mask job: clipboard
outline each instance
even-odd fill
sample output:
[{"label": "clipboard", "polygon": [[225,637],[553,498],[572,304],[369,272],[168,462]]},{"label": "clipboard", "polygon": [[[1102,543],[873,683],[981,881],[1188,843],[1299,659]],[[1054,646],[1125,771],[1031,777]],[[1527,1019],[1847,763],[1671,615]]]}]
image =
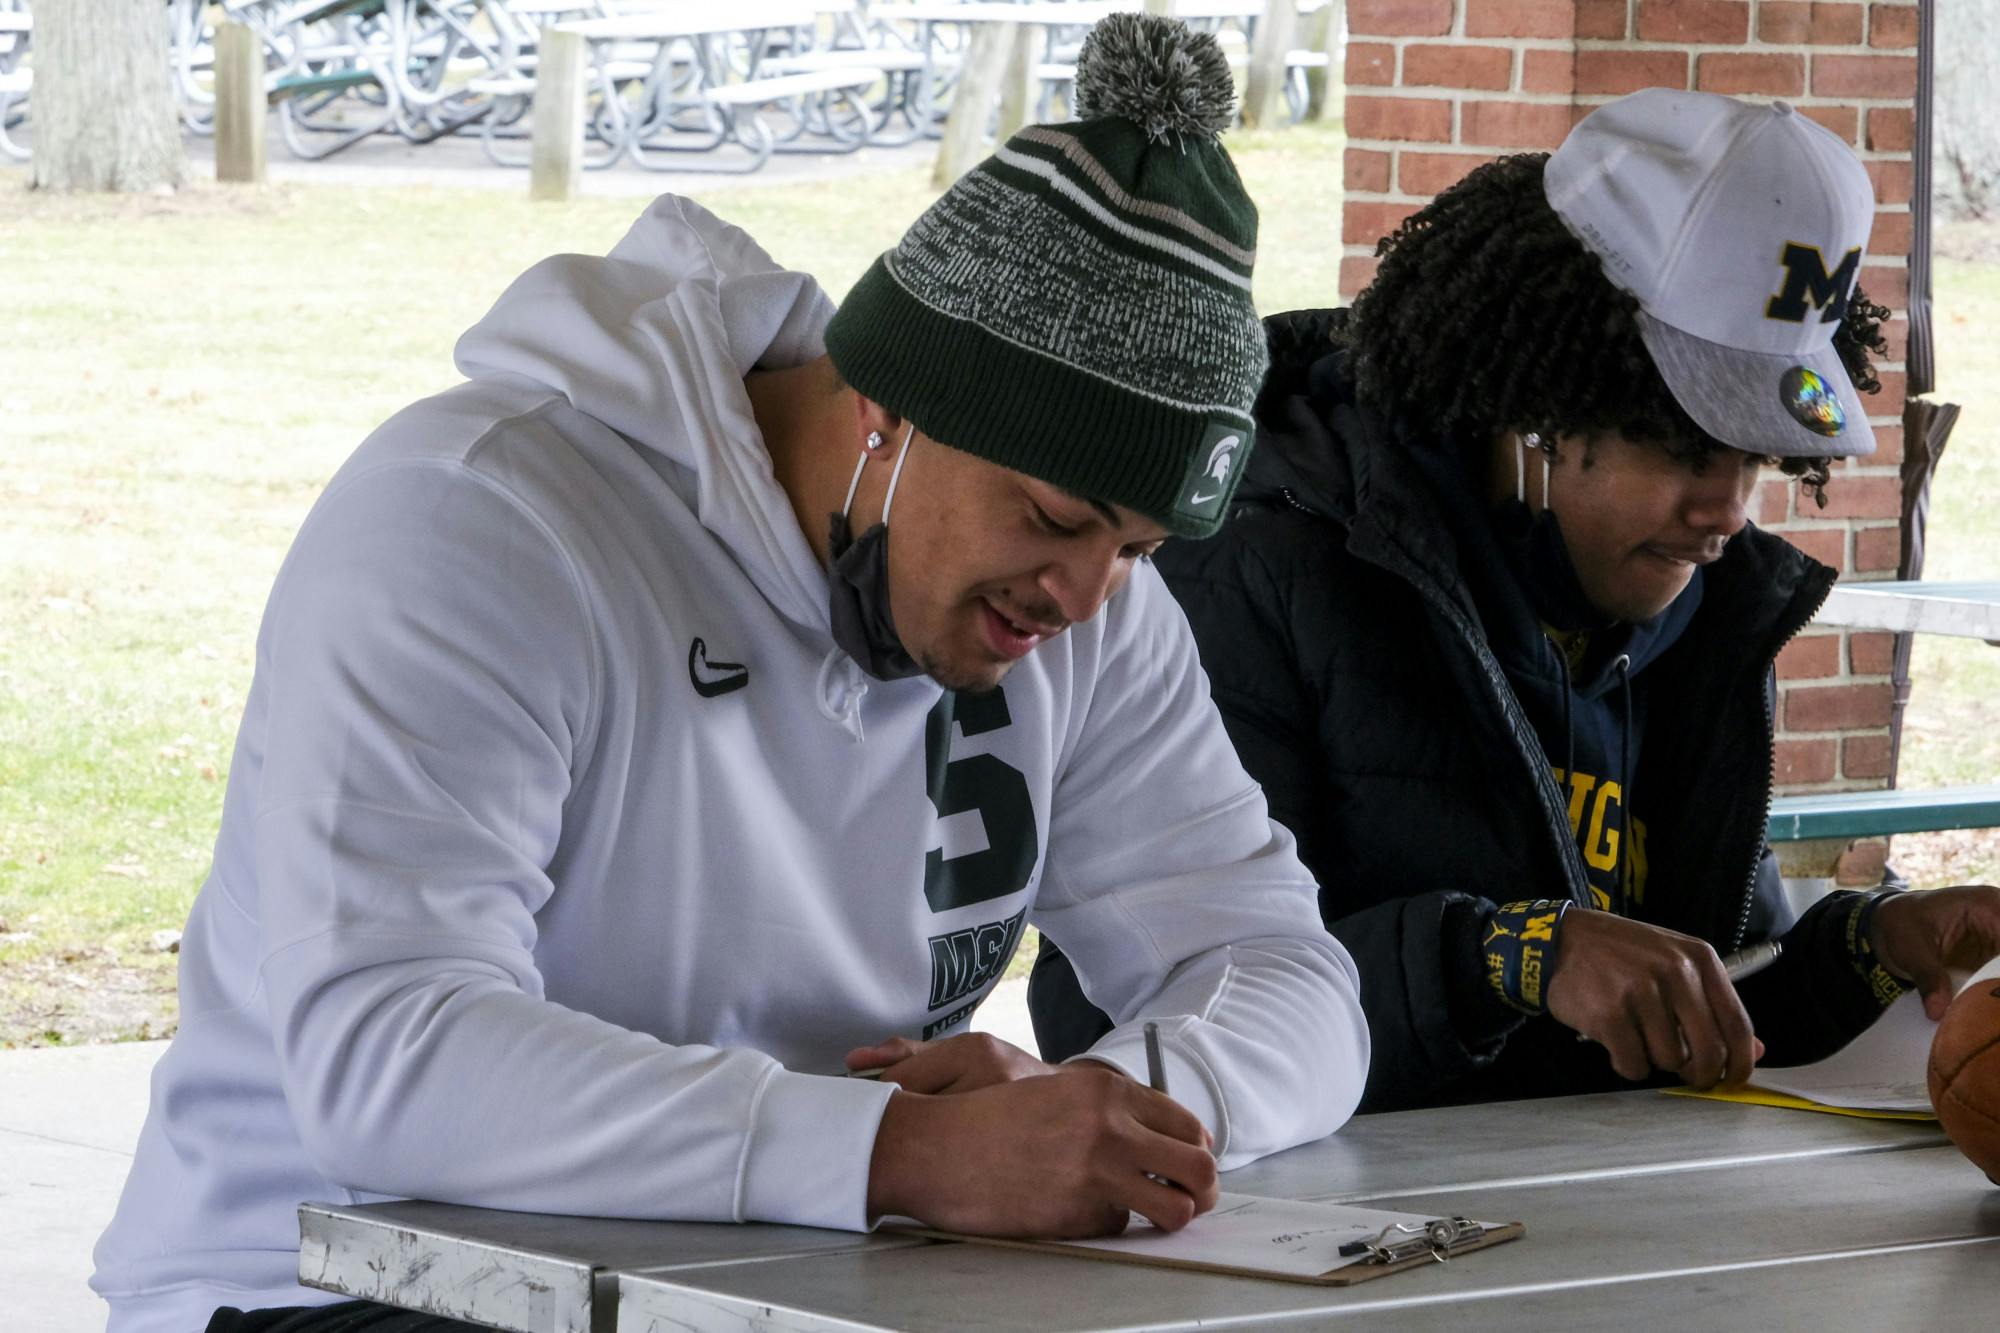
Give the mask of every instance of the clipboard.
[{"label": "clipboard", "polygon": [[[1288,1267],[1202,1256],[1201,1218],[1187,1230],[1167,1236],[1146,1224],[1122,1237],[1082,1241],[1025,1240],[963,1234],[912,1225],[883,1227],[904,1234],[1042,1253],[1312,1285],[1343,1287],[1415,1268],[1448,1261],[1525,1235],[1521,1222],[1481,1222],[1457,1216],[1430,1217],[1330,1204],[1317,1204],[1224,1194],[1213,1217],[1243,1216],[1247,1206],[1263,1205],[1282,1212],[1281,1225],[1300,1229],[1299,1217],[1319,1213],[1329,1225],[1319,1229],[1328,1239],[1344,1235],[1328,1266],[1300,1268],[1300,1261],[1312,1265],[1320,1250],[1287,1255]],[[1272,1242],[1307,1238],[1292,1231],[1271,1238]],[[1162,1237],[1148,1241],[1148,1233]]]}]

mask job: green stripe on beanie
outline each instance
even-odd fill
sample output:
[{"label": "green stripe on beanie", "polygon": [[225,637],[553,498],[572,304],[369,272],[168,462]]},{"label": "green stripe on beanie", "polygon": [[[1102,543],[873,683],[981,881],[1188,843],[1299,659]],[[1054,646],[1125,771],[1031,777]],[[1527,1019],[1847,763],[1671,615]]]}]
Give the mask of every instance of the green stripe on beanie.
[{"label": "green stripe on beanie", "polygon": [[858,282],[826,329],[826,347],[845,382],[941,442],[1095,499],[1127,507],[1184,536],[1207,536],[1221,525],[1253,441],[1251,410],[1268,361],[1250,290],[1257,214],[1215,132],[1234,114],[1227,62],[1212,39],[1172,20],[1118,13],[1096,26],[1079,55],[1076,104],[1086,120],[1025,129],[946,192]]}]

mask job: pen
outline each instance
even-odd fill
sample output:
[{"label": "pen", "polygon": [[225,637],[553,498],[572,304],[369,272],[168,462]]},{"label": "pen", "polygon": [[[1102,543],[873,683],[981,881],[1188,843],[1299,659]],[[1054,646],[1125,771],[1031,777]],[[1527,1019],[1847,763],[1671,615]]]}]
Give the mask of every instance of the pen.
[{"label": "pen", "polygon": [[1778,940],[1771,940],[1730,954],[1721,959],[1728,978],[1732,983],[1756,974],[1776,962],[1782,953],[1782,943]]},{"label": "pen", "polygon": [[[1160,1044],[1157,1023],[1149,1020],[1144,1024],[1143,1031],[1148,1070],[1149,1088],[1166,1095],[1168,1091],[1166,1075]],[[1147,1177],[1159,1183],[1179,1188],[1172,1181],[1149,1172]]]}]

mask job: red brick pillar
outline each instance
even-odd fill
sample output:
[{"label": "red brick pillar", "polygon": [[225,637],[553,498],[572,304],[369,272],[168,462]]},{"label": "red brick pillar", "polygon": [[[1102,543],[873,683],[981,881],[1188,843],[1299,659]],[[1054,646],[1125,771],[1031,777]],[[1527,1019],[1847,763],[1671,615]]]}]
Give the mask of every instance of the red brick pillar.
[{"label": "red brick pillar", "polygon": [[[1341,293],[1349,299],[1372,275],[1374,242],[1466,170],[1503,153],[1553,149],[1576,120],[1596,106],[1642,87],[1663,86],[1787,100],[1857,148],[1876,186],[1879,213],[1860,281],[1872,299],[1896,312],[1871,416],[1879,444],[1874,456],[1837,465],[1823,511],[1783,480],[1765,482],[1753,517],[1852,579],[1892,577],[1897,559],[1903,378],[1918,6],[1916,0],[1816,3],[1799,0],[1348,0],[1347,128]],[[1889,635],[1808,630],[1782,655],[1777,775],[1782,791],[1880,786],[1889,772]],[[1882,848],[1855,848],[1842,861],[1843,878],[1867,878],[1880,867]]]}]

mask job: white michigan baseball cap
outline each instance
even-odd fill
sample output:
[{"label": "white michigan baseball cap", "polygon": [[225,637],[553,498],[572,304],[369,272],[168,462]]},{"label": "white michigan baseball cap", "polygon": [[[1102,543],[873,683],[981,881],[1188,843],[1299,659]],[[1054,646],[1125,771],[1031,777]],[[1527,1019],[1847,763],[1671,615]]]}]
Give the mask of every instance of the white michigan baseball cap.
[{"label": "white michigan baseball cap", "polygon": [[1704,93],[1649,88],[1597,109],[1576,125],[1545,166],[1545,197],[1579,240],[1602,259],[1607,278],[1637,298],[1642,339],[1671,392],[1696,425],[1717,440],[1747,452],[1785,456],[1845,456],[1871,453],[1875,441],[1864,408],[1831,341],[1853,291],[1874,216],[1874,193],[1863,166],[1839,137],[1780,102],[1762,106]]}]

